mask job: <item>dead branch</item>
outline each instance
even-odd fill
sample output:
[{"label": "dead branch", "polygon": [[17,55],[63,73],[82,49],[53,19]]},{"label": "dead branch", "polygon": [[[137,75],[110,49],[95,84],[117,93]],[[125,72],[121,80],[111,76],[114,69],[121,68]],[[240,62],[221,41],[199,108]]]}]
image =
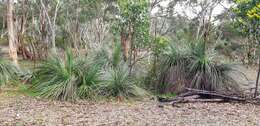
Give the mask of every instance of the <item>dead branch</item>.
[{"label": "dead branch", "polygon": [[184,100],[174,101],[172,102],[172,106],[173,105],[177,103],[191,103],[202,102],[200,103],[207,102],[213,103],[218,102],[216,103],[223,102],[227,102],[225,100],[221,99],[182,99]]},{"label": "dead branch", "polygon": [[199,89],[186,88],[187,92],[183,93],[172,99],[162,98],[158,97],[158,101],[163,102],[171,102],[172,106],[173,105],[180,103],[187,103],[204,102],[219,102],[217,103],[226,102],[231,102],[248,103],[253,104],[260,105],[260,99],[252,98],[248,98],[240,96],[225,94],[214,91],[199,90]]},{"label": "dead branch", "polygon": [[190,88],[186,88],[187,91],[193,92],[198,95],[202,96],[206,96],[205,95],[210,97],[213,98],[220,98],[226,100],[242,101],[246,101],[246,98],[244,98],[236,96],[232,96],[224,94],[222,94],[214,92],[203,90],[194,89]]}]

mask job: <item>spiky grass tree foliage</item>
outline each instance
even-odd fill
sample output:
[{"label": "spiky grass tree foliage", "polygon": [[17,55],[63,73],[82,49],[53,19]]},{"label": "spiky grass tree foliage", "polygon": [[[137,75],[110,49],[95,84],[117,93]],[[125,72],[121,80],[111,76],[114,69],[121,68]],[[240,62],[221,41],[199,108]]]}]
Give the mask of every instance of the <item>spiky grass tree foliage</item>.
[{"label": "spiky grass tree foliage", "polygon": [[31,79],[32,80],[34,76],[33,77],[33,72],[31,70],[27,69],[21,70],[20,68],[20,72],[18,74],[20,80],[24,83],[31,83]]},{"label": "spiky grass tree foliage", "polygon": [[239,87],[238,82],[235,81],[231,76],[232,73],[236,73],[238,77],[241,73],[235,69],[235,66],[230,64],[225,64],[221,63],[219,64],[214,61],[214,55],[210,56],[210,55],[206,53],[206,49],[205,44],[204,42],[197,42],[199,43],[191,44],[190,49],[191,47],[191,58],[188,69],[188,78],[189,76],[191,81],[189,87],[203,90],[212,91],[222,91],[226,92],[230,91],[237,92],[239,91]]},{"label": "spiky grass tree foliage", "polygon": [[92,63],[86,64],[86,67],[83,72],[83,76],[82,81],[79,86],[77,93],[80,98],[83,99],[93,99],[97,97],[98,93],[98,84],[103,81],[100,78],[101,74],[101,70],[102,64],[97,64],[93,62]]},{"label": "spiky grass tree foliage", "polygon": [[112,67],[110,68],[106,71],[105,72],[102,77],[103,81],[102,85],[100,87],[100,94],[105,96],[108,97],[128,98],[133,97],[139,97],[143,96],[147,94],[146,91],[141,88],[137,86],[134,80],[129,74],[129,68],[124,64],[119,64],[121,65],[113,68]]},{"label": "spiky grass tree foliage", "polygon": [[158,68],[159,68],[158,73],[159,71],[159,83],[157,84],[157,88],[161,94],[162,93],[177,91],[181,90],[185,85],[186,81],[187,73],[186,75],[187,69],[187,64],[189,64],[190,57],[189,53],[190,51],[187,47],[183,47],[173,44],[171,44],[163,53],[160,60],[161,61]]},{"label": "spiky grass tree foliage", "polygon": [[209,56],[206,52],[206,48],[204,42],[195,42],[184,48],[177,46],[172,46],[168,49],[166,51],[163,55],[163,57],[161,65],[161,69],[159,85],[159,90],[161,93],[172,92],[176,92],[178,93],[184,90],[185,87],[193,88],[210,91],[221,91],[226,92],[230,91],[235,92],[239,91],[239,85],[230,75],[235,72],[235,73],[240,74],[234,67],[233,65],[225,64],[219,64],[214,61],[214,56]]},{"label": "spiky grass tree foliage", "polygon": [[17,67],[12,64],[11,62],[1,59],[0,60],[0,86],[1,86],[5,84],[10,81],[17,79],[17,75],[15,75],[19,72],[18,71]]},{"label": "spiky grass tree foliage", "polygon": [[120,43],[116,43],[112,53],[111,59],[108,60],[109,64],[104,70],[102,76],[102,83],[103,84],[99,85],[99,95],[107,97],[127,98],[134,97],[141,97],[147,94],[146,91],[141,88],[137,86],[136,79],[134,76],[130,76],[129,68],[127,64],[122,60],[121,47]]},{"label": "spiky grass tree foliage", "polygon": [[72,51],[67,51],[64,59],[59,57],[60,56],[54,56],[48,59],[39,66],[36,71],[34,77],[33,81],[35,89],[39,94],[39,95],[44,97],[49,98],[60,100],[75,100],[78,98],[88,98],[93,96],[95,96],[91,94],[94,93],[95,88],[94,90],[95,85],[99,82],[98,76],[99,72],[99,66],[95,65],[87,60],[84,56],[76,58],[74,58],[71,52]]}]

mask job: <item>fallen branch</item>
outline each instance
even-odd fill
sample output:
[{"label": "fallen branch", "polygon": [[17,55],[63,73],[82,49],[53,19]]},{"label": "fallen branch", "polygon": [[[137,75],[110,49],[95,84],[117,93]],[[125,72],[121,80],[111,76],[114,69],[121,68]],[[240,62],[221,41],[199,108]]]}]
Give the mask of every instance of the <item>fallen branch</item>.
[{"label": "fallen branch", "polygon": [[226,100],[241,101],[246,101],[246,98],[239,97],[235,96],[231,96],[227,95],[214,92],[207,91],[203,90],[194,89],[190,88],[186,88],[187,91],[192,92],[198,95],[203,96],[207,96],[213,98],[220,98]]},{"label": "fallen branch", "polygon": [[213,103],[218,102],[216,103],[221,102],[228,102],[223,99],[183,99],[178,101],[173,101],[172,104],[173,105],[177,103],[189,103],[204,102],[208,102]]},{"label": "fallen branch", "polygon": [[260,99],[252,98],[248,98],[240,96],[233,95],[227,94],[223,94],[213,91],[200,90],[198,89],[186,88],[187,92],[184,93],[179,95],[176,97],[171,99],[163,98],[158,97],[158,101],[161,102],[171,102],[172,105],[175,106],[175,104],[180,103],[186,103],[203,102],[231,102],[248,103],[253,104],[260,105]]}]

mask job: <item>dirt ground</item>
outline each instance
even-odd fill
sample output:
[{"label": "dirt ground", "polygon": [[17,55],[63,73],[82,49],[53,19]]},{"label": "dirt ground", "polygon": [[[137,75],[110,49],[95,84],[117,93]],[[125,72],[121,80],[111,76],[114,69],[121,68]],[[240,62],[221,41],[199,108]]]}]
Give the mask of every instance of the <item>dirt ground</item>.
[{"label": "dirt ground", "polygon": [[[161,108],[161,104],[153,100],[118,102],[115,101],[111,102],[106,101],[98,102],[81,102],[75,103],[54,101],[33,97],[26,96],[20,93],[5,91],[0,91],[0,126],[260,126],[260,106],[257,106],[250,104],[220,103],[198,103],[180,104],[177,106],[165,105]],[[242,70],[247,74],[251,86],[254,86],[257,68],[256,68]]]},{"label": "dirt ground", "polygon": [[49,101],[21,95],[9,95],[6,93],[0,93],[0,125],[3,126],[73,126],[260,126],[260,106],[248,104],[215,103],[201,103],[183,104],[173,107],[169,105],[162,107],[155,101],[150,100],[139,102],[98,102],[93,103],[87,102],[72,103],[66,102]]}]

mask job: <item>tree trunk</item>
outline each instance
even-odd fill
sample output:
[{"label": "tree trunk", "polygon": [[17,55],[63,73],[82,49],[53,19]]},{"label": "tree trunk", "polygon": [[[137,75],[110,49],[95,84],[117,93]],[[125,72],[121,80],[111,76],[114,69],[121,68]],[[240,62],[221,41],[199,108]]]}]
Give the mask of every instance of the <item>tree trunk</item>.
[{"label": "tree trunk", "polygon": [[258,63],[259,63],[258,73],[257,76],[255,89],[254,98],[256,98],[258,94],[258,84],[259,86],[258,82],[259,83],[260,69],[260,58]]},{"label": "tree trunk", "polygon": [[79,34],[80,34],[79,31],[79,24],[80,26],[79,21],[80,7],[80,0],[77,0],[79,1],[75,1],[77,2],[75,6],[76,16],[75,24],[76,28],[75,26],[74,41],[73,39],[74,43],[73,41],[74,47],[76,49],[76,53],[80,53],[79,52],[78,44],[79,45],[78,43],[80,43]]},{"label": "tree trunk", "polygon": [[124,34],[126,33],[121,32],[121,46],[123,53],[124,61],[127,61],[129,56],[129,42],[128,35]]},{"label": "tree trunk", "polygon": [[24,35],[27,22],[27,11],[25,7],[26,6],[28,1],[26,0],[22,0],[22,15],[20,21],[20,26],[19,33],[17,33],[17,38],[18,54],[22,54],[22,55],[24,59],[28,59],[32,60],[33,56],[33,53],[32,55],[28,48],[27,49],[24,41]]},{"label": "tree trunk", "polygon": [[44,4],[43,0],[40,0],[41,5],[46,16],[47,20],[49,24],[49,28],[51,33],[51,40],[52,50],[55,54],[56,52],[56,22],[58,10],[60,6],[60,0],[58,0],[55,8],[53,20],[51,20],[51,18],[49,14],[45,4]]},{"label": "tree trunk", "polygon": [[[2,28],[2,33],[0,37],[3,38],[4,36],[6,25],[6,17],[3,16],[2,21],[2,26],[1,30]],[[2,13],[6,13],[5,10],[6,12],[5,8],[2,12]]]},{"label": "tree trunk", "polygon": [[14,0],[7,0],[7,13],[6,11],[7,19],[7,24],[8,32],[9,48],[9,54],[13,62],[17,67],[18,65],[18,60],[17,51],[16,40],[15,36],[16,36],[14,28],[14,19],[13,15],[14,7]]}]

